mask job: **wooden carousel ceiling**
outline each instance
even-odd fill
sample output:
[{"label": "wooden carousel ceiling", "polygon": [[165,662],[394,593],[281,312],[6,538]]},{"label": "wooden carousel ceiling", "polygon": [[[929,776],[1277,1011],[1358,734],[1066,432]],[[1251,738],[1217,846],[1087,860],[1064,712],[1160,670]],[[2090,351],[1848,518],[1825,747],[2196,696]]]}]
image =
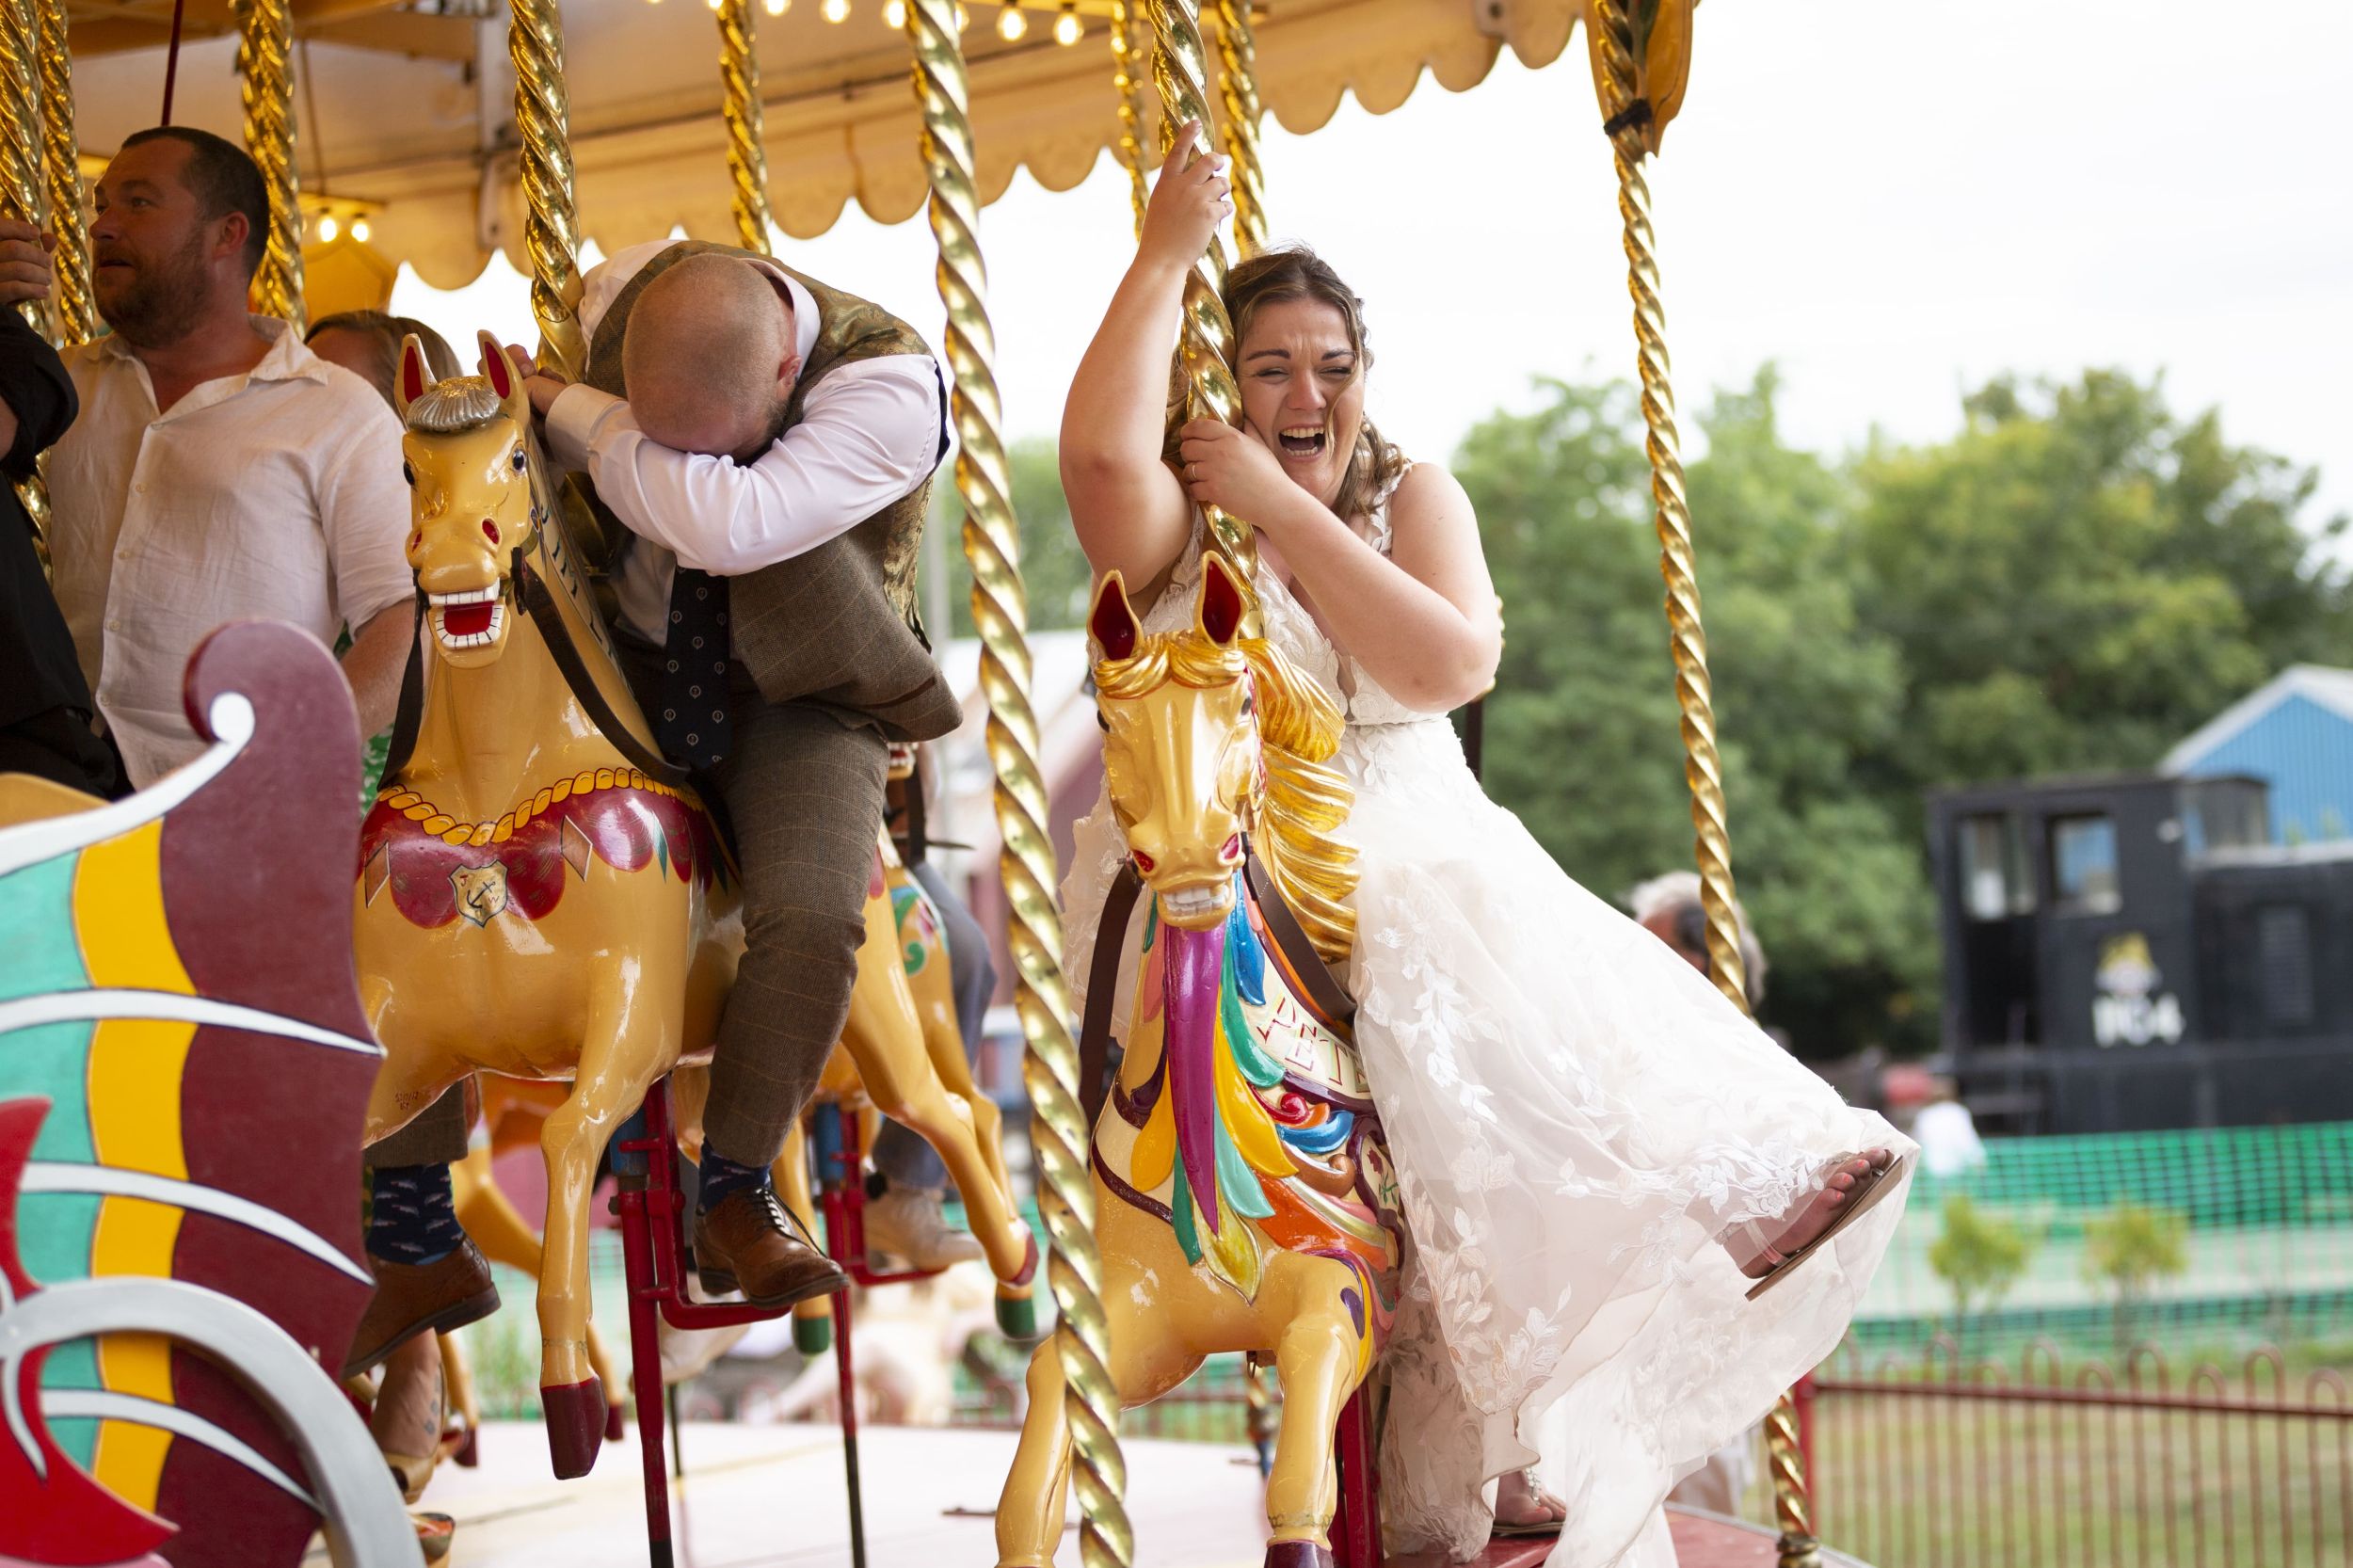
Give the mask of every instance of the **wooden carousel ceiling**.
[{"label": "wooden carousel ceiling", "polygon": [[[440,288],[470,281],[497,248],[522,266],[513,100],[504,0],[296,0],[298,164],[306,196],[324,188],[372,207],[373,245]],[[668,232],[731,235],[714,17],[700,0],[562,0],[580,226],[605,251]],[[772,209],[788,236],[822,233],[852,200],[885,224],[914,216],[926,194],[908,51],[883,0],[755,0]],[[1505,46],[1530,67],[1550,63],[1568,42],[1585,0],[1257,0],[1258,79],[1268,115],[1293,133],[1320,128],[1347,94],[1376,114],[1401,104],[1426,73],[1452,91],[1482,81]],[[966,0],[979,192],[992,201],[1022,168],[1052,191],[1077,185],[1118,137],[1108,0],[1077,0],[1077,27],[1057,29],[1062,0],[1031,0],[1022,37],[1002,38],[1003,0]],[[102,153],[158,117],[171,0],[72,0],[79,136],[85,152]],[[188,0],[174,119],[234,136],[241,126],[230,0]],[[1590,106],[1582,79],[1562,84],[1582,114]],[[1147,138],[1156,134],[1149,79],[1144,85]]]}]

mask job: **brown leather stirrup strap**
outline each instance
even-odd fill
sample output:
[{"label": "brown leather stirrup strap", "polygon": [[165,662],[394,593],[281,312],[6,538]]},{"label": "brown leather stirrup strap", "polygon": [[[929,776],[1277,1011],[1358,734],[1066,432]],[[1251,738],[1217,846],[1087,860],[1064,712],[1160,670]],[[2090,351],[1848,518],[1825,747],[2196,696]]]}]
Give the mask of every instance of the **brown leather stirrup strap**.
[{"label": "brown leather stirrup strap", "polygon": [[1253,847],[1245,843],[1247,877],[1267,929],[1308,993],[1307,999],[1341,1028],[1352,1029],[1357,1005],[1323,959],[1286,902],[1276,883]]},{"label": "brown leather stirrup strap", "polygon": [[410,759],[421,721],[424,690],[423,653],[428,599],[421,585],[415,595],[411,643],[408,652],[386,760],[377,780],[379,792],[394,782]]},{"label": "brown leather stirrup strap", "polygon": [[1098,922],[1079,1048],[1079,1088],[1085,1124],[1092,1130],[1109,1093],[1107,1076],[1112,1012],[1115,1000],[1126,935],[1143,882],[1132,860],[1125,860],[1109,891]]},{"label": "brown leather stirrup strap", "polygon": [[598,730],[631,764],[649,777],[676,788],[688,786],[690,774],[640,743],[611,707],[580,656],[547,584],[517,551],[511,574],[518,599],[536,624],[548,649],[570,689]]}]

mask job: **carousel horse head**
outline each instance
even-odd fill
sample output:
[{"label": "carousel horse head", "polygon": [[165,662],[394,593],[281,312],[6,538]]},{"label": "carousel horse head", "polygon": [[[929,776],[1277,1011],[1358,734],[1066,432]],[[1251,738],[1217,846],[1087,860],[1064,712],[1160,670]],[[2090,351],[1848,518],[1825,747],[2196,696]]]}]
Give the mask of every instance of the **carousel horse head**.
[{"label": "carousel horse head", "polygon": [[483,375],[434,379],[422,344],[412,334],[403,344],[395,387],[395,403],[404,423],[404,472],[412,489],[412,526],[406,555],[427,600],[432,649],[455,668],[479,668],[493,664],[504,650],[516,606],[510,563],[533,546],[541,520],[529,401],[519,375],[492,335],[481,333]]},{"label": "carousel horse head", "polygon": [[1233,911],[1245,855],[1254,848],[1326,957],[1345,957],[1353,930],[1345,902],[1353,883],[1353,852],[1329,836],[1348,816],[1350,786],[1327,761],[1337,749],[1345,720],[1333,697],[1266,639],[1242,635],[1248,590],[1222,556],[1206,554],[1191,628],[1173,633],[1144,633],[1115,570],[1097,588],[1089,621],[1111,803],[1122,825],[1135,869],[1155,895],[1160,920],[1182,930],[1213,930]]}]

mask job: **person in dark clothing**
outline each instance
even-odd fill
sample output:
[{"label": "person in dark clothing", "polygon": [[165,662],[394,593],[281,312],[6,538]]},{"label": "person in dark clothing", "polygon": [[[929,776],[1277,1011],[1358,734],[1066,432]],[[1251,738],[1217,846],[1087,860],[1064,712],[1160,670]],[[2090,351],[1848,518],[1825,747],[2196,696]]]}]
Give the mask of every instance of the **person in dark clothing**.
[{"label": "person in dark clothing", "polygon": [[63,435],[78,412],[74,389],[57,355],[13,308],[0,308],[0,449],[9,487],[0,494],[0,773],[26,773],[92,794],[110,797],[121,792],[120,775],[110,747],[93,729],[93,705],[68,627],[50,590],[36,551],[33,524],[12,487],[35,473],[38,456]]}]

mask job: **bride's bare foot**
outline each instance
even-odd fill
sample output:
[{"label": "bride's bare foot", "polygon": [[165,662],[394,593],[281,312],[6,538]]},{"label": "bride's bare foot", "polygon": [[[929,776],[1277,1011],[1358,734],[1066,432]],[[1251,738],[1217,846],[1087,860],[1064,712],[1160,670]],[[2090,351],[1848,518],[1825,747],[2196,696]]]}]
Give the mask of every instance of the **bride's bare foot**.
[{"label": "bride's bare foot", "polygon": [[1494,1516],[1498,1530],[1527,1533],[1559,1528],[1566,1520],[1566,1504],[1542,1488],[1528,1470],[1509,1472],[1498,1479]]},{"label": "bride's bare foot", "polygon": [[1875,1148],[1839,1161],[1819,1189],[1784,1218],[1783,1229],[1758,1250],[1739,1263],[1743,1273],[1752,1278],[1762,1278],[1817,1239],[1836,1222],[1861,1180],[1886,1170],[1894,1159],[1891,1149]]}]

